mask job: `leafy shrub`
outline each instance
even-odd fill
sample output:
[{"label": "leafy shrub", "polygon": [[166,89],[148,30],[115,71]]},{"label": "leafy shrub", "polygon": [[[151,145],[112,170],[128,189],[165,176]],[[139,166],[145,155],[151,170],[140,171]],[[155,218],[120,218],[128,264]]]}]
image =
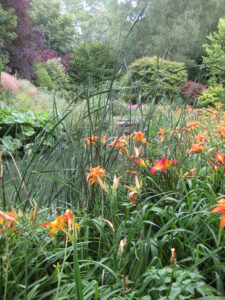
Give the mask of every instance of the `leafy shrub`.
[{"label": "leafy shrub", "polygon": [[197,272],[192,272],[188,270],[183,270],[178,267],[177,271],[169,267],[158,269],[152,266],[143,276],[143,284],[139,292],[143,292],[148,291],[148,294],[151,295],[152,299],[196,299],[197,296],[208,296],[212,295],[213,288],[206,284],[203,277]]},{"label": "leafy shrub", "polygon": [[132,102],[134,104],[138,102],[146,102],[153,98],[157,101],[166,96],[174,95],[179,93],[181,89],[181,85],[187,80],[187,73],[184,69],[184,64],[182,63],[174,62],[157,58],[157,57],[145,57],[135,60],[129,67],[128,72],[121,78],[120,84],[123,90],[123,95],[126,101]]},{"label": "leafy shrub", "polygon": [[114,63],[114,56],[111,54],[108,46],[99,42],[92,42],[89,44],[85,43],[81,44],[74,50],[71,61],[71,65],[69,68],[69,74],[71,83],[76,90],[76,86],[80,86],[85,89],[88,86],[98,87],[102,82],[106,80],[110,80],[113,73]]},{"label": "leafy shrub", "polygon": [[[42,113],[36,114],[31,111],[26,111],[22,112],[17,110],[11,109],[3,105],[0,109],[0,136],[2,137],[0,140],[0,151],[6,152],[8,151],[13,152],[18,149],[20,149],[27,144],[32,143],[39,133],[45,134],[49,132],[54,125],[50,121],[50,116],[46,113]],[[53,144],[54,139],[54,135],[52,132],[50,139]],[[46,139],[46,144],[47,142],[49,147],[49,139]]]},{"label": "leafy shrub", "polygon": [[54,89],[57,90],[64,89],[66,85],[68,82],[68,77],[65,73],[63,65],[61,63],[61,59],[59,58],[55,58],[53,59],[49,59],[44,65],[53,83]]},{"label": "leafy shrub", "polygon": [[51,78],[46,69],[44,65],[42,64],[36,64],[35,67],[35,74],[36,78],[35,81],[36,85],[42,87],[46,87],[48,89],[53,89],[54,87],[54,85]]},{"label": "leafy shrub", "polygon": [[219,85],[211,86],[206,90],[204,91],[203,92],[199,100],[198,106],[201,107],[212,106],[214,107],[219,103],[225,104],[225,90],[220,83]]},{"label": "leafy shrub", "polygon": [[195,104],[198,98],[205,89],[206,89],[205,85],[191,81],[189,81],[182,85],[182,89],[181,93],[184,99],[187,100],[189,105],[191,105]]}]

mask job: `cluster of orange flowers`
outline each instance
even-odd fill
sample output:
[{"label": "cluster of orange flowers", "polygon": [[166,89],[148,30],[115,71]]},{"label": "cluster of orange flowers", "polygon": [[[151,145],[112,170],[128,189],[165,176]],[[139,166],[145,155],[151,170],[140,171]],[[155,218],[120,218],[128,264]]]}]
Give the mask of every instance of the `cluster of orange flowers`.
[{"label": "cluster of orange flowers", "polygon": [[41,229],[42,228],[46,226],[51,228],[50,232],[50,236],[53,237],[54,237],[55,230],[56,231],[63,231],[64,233],[65,234],[73,232],[74,228],[75,229],[76,239],[77,237],[77,230],[80,230],[80,226],[75,222],[75,217],[71,210],[72,209],[67,209],[65,213],[63,215],[56,217],[54,221],[50,222],[46,222],[41,225]]},{"label": "cluster of orange flowers", "polygon": [[[77,231],[80,230],[80,226],[75,222],[75,217],[71,210],[72,209],[67,209],[65,213],[63,215],[56,217],[54,221],[50,222],[46,222],[41,225],[41,229],[42,228],[46,226],[51,228],[50,232],[50,236],[54,238],[55,231],[63,231],[65,235],[66,234],[70,234],[70,238],[73,238],[72,234],[74,229],[75,229],[75,233],[77,238]],[[6,212],[0,211],[0,232],[1,234],[8,229],[11,229],[13,233],[14,232],[18,233],[14,228],[15,224],[19,225],[19,219],[23,216],[21,211],[20,210],[17,214],[13,207],[12,206],[12,208],[13,212]],[[29,216],[25,213],[25,217],[30,220],[33,224],[36,229],[36,218],[38,207],[36,206],[34,210],[32,209]]]}]

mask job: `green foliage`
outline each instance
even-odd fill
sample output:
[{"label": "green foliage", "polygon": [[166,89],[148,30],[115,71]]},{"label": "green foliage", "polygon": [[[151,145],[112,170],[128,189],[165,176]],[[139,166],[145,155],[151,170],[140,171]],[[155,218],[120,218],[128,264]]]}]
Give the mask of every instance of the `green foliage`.
[{"label": "green foliage", "polygon": [[206,51],[207,56],[203,57],[203,61],[206,65],[206,69],[209,74],[209,83],[212,84],[220,83],[221,84],[225,84],[225,47],[224,43],[225,37],[225,19],[220,18],[218,23],[217,32],[215,32],[207,37],[208,39],[208,43],[204,45],[204,47]]},{"label": "green foliage", "polygon": [[60,58],[57,58],[53,59],[49,59],[44,65],[44,66],[47,71],[49,76],[50,76],[55,90],[62,90],[66,88],[68,83],[68,75],[65,74],[65,71],[63,65],[61,64],[61,60]]},{"label": "green foliage", "polygon": [[224,107],[225,103],[225,90],[221,84],[217,84],[219,85],[209,86],[207,90],[203,91],[202,94],[199,99],[198,106],[201,107],[205,107],[210,106],[214,107],[221,103],[222,103]]},{"label": "green foliage", "polygon": [[41,0],[33,0],[31,4],[33,9],[30,12],[33,22],[33,26],[41,29],[45,36],[45,40],[44,44],[45,48],[49,48],[57,51],[60,56],[72,51],[74,40],[74,33],[75,31],[73,23],[73,18],[70,13],[64,12],[61,7],[61,0],[53,0],[49,1]]},{"label": "green foliage", "polygon": [[1,87],[1,79],[2,65],[2,60],[0,56],[0,89]]},{"label": "green foliage", "polygon": [[[23,112],[16,110],[11,109],[3,105],[0,109],[0,136],[2,137],[0,140],[0,149],[4,154],[8,151],[14,153],[15,150],[22,149],[25,145],[33,142],[37,136],[41,133],[42,135],[48,133],[54,125],[53,126],[53,122],[50,126],[50,116],[46,113],[40,113],[35,114],[31,111],[25,111]],[[50,145],[48,140],[46,144]],[[51,134],[54,136],[54,133]]]},{"label": "green foliage", "polygon": [[40,87],[45,87],[50,90],[54,88],[54,83],[52,81],[51,77],[48,73],[47,69],[46,69],[44,64],[43,64],[40,63],[35,65],[35,77],[36,75],[35,81],[36,85]]},{"label": "green foliage", "polygon": [[[5,10],[3,9],[1,3],[0,6],[0,56],[2,59],[3,65],[5,69],[5,65],[8,63],[9,57],[8,52],[4,49],[3,48],[5,42],[9,42],[14,40],[16,38],[16,34],[13,31],[17,24],[17,19],[15,15],[14,14],[14,10],[12,9]],[[7,67],[6,70],[8,71]]]},{"label": "green foliage", "polygon": [[109,45],[102,44],[101,42],[92,42],[87,44],[85,43],[81,44],[76,48],[74,50],[71,62],[71,65],[69,69],[69,73],[71,85],[75,87],[78,86],[85,88],[89,87],[98,88],[103,81],[111,80],[114,68],[114,58],[110,51]]},{"label": "green foliage", "polygon": [[173,62],[155,57],[143,57],[145,58],[138,59],[131,64],[127,72],[121,79],[120,83],[123,91],[123,95],[126,101],[134,103],[140,102],[151,102],[154,98],[156,102],[166,97],[171,97],[178,94],[181,90],[181,85],[186,82],[187,78],[187,73],[184,69],[184,63]]},{"label": "green foliage", "polygon": [[187,270],[183,270],[179,268],[175,269],[167,267],[160,269],[153,267],[148,270],[143,276],[143,284],[139,293],[148,291],[150,292],[145,293],[153,297],[149,299],[159,299],[163,300],[170,299],[168,300],[183,299],[196,299],[197,296],[210,296],[213,289],[204,282],[204,278],[197,272],[192,272]]}]

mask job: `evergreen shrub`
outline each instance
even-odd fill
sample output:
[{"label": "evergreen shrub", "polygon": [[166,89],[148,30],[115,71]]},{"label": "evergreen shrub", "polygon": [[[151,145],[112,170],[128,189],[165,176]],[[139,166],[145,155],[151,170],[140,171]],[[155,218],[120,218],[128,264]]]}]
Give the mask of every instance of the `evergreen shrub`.
[{"label": "evergreen shrub", "polygon": [[70,62],[69,73],[70,81],[73,89],[77,89],[79,87],[83,88],[92,87],[97,88],[104,82],[111,79],[113,74],[115,60],[113,55],[112,55],[108,46],[102,43],[94,41],[88,44],[83,43],[74,49],[72,57]]},{"label": "evergreen shrub", "polygon": [[214,107],[221,103],[222,103],[224,107],[225,103],[225,90],[221,84],[217,84],[219,85],[209,86],[209,88],[207,90],[203,91],[203,92],[199,100],[198,105],[200,107],[205,107],[210,106]]},{"label": "evergreen shrub", "polygon": [[130,103],[134,104],[138,102],[149,102],[153,100],[158,101],[165,97],[170,97],[173,95],[179,94],[181,90],[181,85],[187,81],[187,74],[184,63],[174,62],[176,61],[170,61],[158,58],[156,57],[144,57],[136,60],[130,65],[128,70],[126,74],[122,77],[120,81],[120,85],[123,91],[122,94],[125,100]]}]

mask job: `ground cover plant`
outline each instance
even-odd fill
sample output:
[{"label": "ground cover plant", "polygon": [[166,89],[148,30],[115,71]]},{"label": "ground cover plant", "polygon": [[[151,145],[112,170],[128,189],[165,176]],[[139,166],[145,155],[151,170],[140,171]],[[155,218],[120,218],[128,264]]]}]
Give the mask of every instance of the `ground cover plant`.
[{"label": "ground cover plant", "polygon": [[176,108],[172,105],[148,105],[145,109],[135,106],[141,116],[139,127],[136,131],[128,132],[122,128],[116,129],[112,114],[111,101],[102,101],[100,95],[98,101],[89,98],[76,124],[67,118],[73,111],[74,107],[70,104],[63,114],[58,114],[58,124],[64,127],[65,135],[59,135],[56,143],[51,151],[41,150],[34,141],[33,152],[26,152],[23,157],[14,155],[11,160],[1,153],[1,193],[2,205],[0,213],[1,239],[1,293],[4,299],[174,299],[223,299],[224,291],[224,219],[224,170],[225,166],[224,131],[225,114],[220,105],[210,109]]}]

